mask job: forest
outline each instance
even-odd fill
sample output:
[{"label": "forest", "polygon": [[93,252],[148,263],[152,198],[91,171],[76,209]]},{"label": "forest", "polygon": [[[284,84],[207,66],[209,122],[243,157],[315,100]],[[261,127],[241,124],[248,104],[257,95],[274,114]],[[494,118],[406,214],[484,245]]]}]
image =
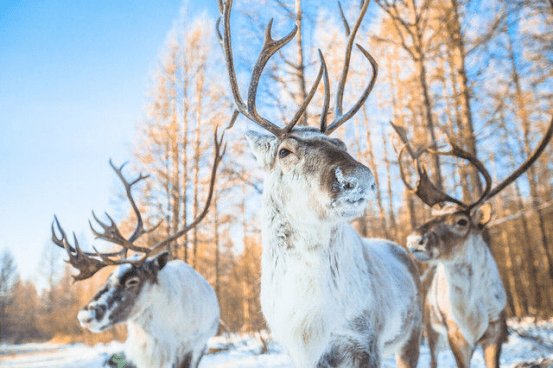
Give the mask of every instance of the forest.
[{"label": "forest", "polygon": [[[430,218],[430,209],[405,187],[400,176],[398,153],[401,143],[389,122],[404,127],[415,145],[447,148],[447,137],[482,161],[496,184],[505,178],[533,152],[551,120],[553,97],[553,2],[549,0],[373,0],[356,40],[374,56],[380,68],[374,91],[357,115],[335,134],[347,144],[350,155],[373,170],[377,186],[375,196],[363,215],[352,223],[363,236],[390,239],[405,247],[407,234]],[[259,304],[260,257],[262,252],[259,214],[263,175],[248,148],[243,134],[254,126],[241,116],[232,128],[227,126],[234,108],[223,53],[217,40],[216,19],[203,14],[191,18],[184,10],[175,22],[164,44],[148,90],[143,119],[137,126],[126,172],[130,177],[143,173],[150,176],[133,190],[147,229],[161,224],[142,241],[152,245],[189,223],[200,213],[207,195],[214,148],[212,138],[215,127],[224,132],[228,148],[220,166],[210,212],[200,225],[168,246],[172,258],[184,260],[209,281],[218,296],[224,328],[227,332],[256,332],[266,328]],[[257,108],[282,126],[304,99],[318,71],[318,49],[324,54],[331,81],[337,81],[343,61],[345,34],[338,3],[307,0],[234,0],[233,39],[238,81],[244,92],[261,46],[267,23],[274,17],[273,33],[281,38],[296,25],[299,30],[295,39],[272,58],[261,77]],[[534,165],[515,182],[492,199],[493,219],[487,227],[489,244],[508,294],[508,317],[543,319],[553,317],[553,145],[549,145]],[[6,251],[0,257],[0,341],[14,343],[50,340],[91,343],[125,339],[124,326],[96,335],[81,328],[75,316],[104,283],[110,270],[103,270],[90,279],[72,282],[73,269],[62,261],[66,253],[52,244],[45,253],[43,274],[46,287],[40,290],[31,282],[20,279],[13,257]],[[467,162],[455,159],[427,157],[427,165],[431,178],[449,194],[467,201],[477,199],[482,190],[482,180]],[[370,77],[371,67],[358,51],[354,51],[344,97],[345,108],[354,103]],[[122,188],[112,196],[121,206],[120,230],[131,234],[135,216]],[[322,83],[300,124],[317,126],[324,95]],[[342,1],[344,17],[355,20],[358,1]],[[109,250],[111,245],[97,242],[98,249]],[[92,245],[80,244],[83,249],[92,250]]]}]

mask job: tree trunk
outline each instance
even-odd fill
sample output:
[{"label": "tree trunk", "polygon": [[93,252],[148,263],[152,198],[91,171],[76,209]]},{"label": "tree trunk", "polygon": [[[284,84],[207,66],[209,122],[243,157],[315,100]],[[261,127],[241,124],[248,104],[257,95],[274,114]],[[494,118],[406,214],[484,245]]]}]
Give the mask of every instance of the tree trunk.
[{"label": "tree trunk", "polygon": [[[421,89],[423,96],[423,106],[427,129],[430,137],[432,145],[437,143],[435,131],[436,130],[432,113],[432,106],[429,94],[429,88],[427,82],[427,74],[423,54],[421,53],[419,58],[416,61],[416,65]],[[434,182],[438,188],[443,189],[443,180],[441,174],[439,155],[433,155],[432,158],[433,169],[432,173]]]},{"label": "tree trunk", "polygon": [[[384,235],[386,239],[390,238],[386,221],[386,215],[383,204],[380,183],[379,175],[377,169],[378,168],[375,160],[371,138],[371,129],[367,115],[366,109],[365,107],[362,109],[365,125],[367,148],[366,154],[368,158],[369,164],[374,176],[376,187],[376,191],[377,203],[379,211],[379,217],[382,231],[384,229]],[[368,235],[364,235],[365,237]]]},{"label": "tree trunk", "polygon": [[215,254],[215,291],[217,296],[220,297],[220,250],[219,227],[219,215],[218,200],[219,196],[217,191],[214,191],[213,197],[213,201],[214,225],[214,232]]},{"label": "tree trunk", "polygon": [[[172,232],[176,232],[179,228],[180,206],[181,199],[180,194],[180,166],[179,162],[180,156],[176,106],[176,78],[173,74],[172,84],[171,107],[171,126],[170,130],[172,173],[171,193],[172,201]],[[173,258],[176,258],[178,254],[178,242],[174,241],[169,247],[172,247],[171,254]]]},{"label": "tree trunk", "polygon": [[[195,146],[194,151],[194,193],[193,206],[194,218],[198,217],[199,209],[199,199],[200,195],[199,176],[200,167],[201,145],[201,133],[202,111],[203,92],[204,84],[204,68],[198,68],[196,79],[196,87],[195,98],[197,99],[196,110]],[[197,251],[199,242],[198,237],[198,227],[193,228],[193,267],[196,268],[197,264]]]},{"label": "tree trunk", "polygon": [[[298,28],[296,37],[297,51],[297,72],[299,92],[298,95],[299,96],[298,103],[301,104],[305,99],[307,95],[305,77],[304,70],[305,72],[304,57],[303,45],[302,36],[302,17],[303,15],[301,7],[301,0],[295,0],[295,10],[296,16],[295,23]],[[300,120],[299,119],[298,125],[308,125],[308,116],[307,109]]]},{"label": "tree trunk", "polygon": [[391,163],[389,157],[388,148],[386,140],[386,136],[383,130],[381,132],[382,140],[384,151],[384,160],[386,167],[386,172],[388,173],[387,180],[387,187],[389,203],[389,209],[390,229],[393,237],[397,237],[396,220],[393,204],[393,193],[391,175],[390,176],[391,170]]},{"label": "tree trunk", "polygon": [[514,268],[513,257],[511,253],[510,245],[506,231],[502,229],[501,235],[507,270],[508,283],[511,288],[508,293],[512,300],[512,306],[513,312],[516,317],[523,317],[528,315],[527,306],[524,305],[527,298],[524,292],[524,287],[520,287],[520,278],[515,278],[515,275],[520,275],[520,270],[516,271]]},{"label": "tree trunk", "polygon": [[[456,68],[456,74],[458,79],[459,93],[458,97],[460,100],[461,109],[462,133],[463,140],[467,150],[477,157],[476,139],[475,138],[471,108],[469,80],[467,75],[465,63],[466,55],[464,42],[459,15],[459,6],[457,0],[451,0],[451,12],[447,26],[449,33],[451,42],[446,43],[454,50],[453,62]],[[470,165],[467,169],[469,180],[471,187],[469,192],[477,195],[482,192],[482,184],[477,170]]]},{"label": "tree trunk", "polygon": [[[529,116],[520,82],[520,78],[513,49],[512,38],[509,32],[507,32],[509,58],[512,70],[512,77],[515,89],[515,96],[517,112],[523,131],[524,145],[524,149],[526,157],[530,156],[532,152],[530,137],[530,128],[531,124],[529,120]],[[539,206],[539,194],[535,178],[535,166],[530,166],[526,173],[530,189],[531,200],[532,206],[538,217],[538,225],[540,240],[548,262],[549,278],[553,281],[553,256],[550,251],[547,236],[544,216]]]},{"label": "tree trunk", "polygon": [[[184,71],[183,76],[183,90],[182,107],[183,105],[182,148],[181,146],[183,160],[182,161],[182,195],[181,193],[182,201],[182,227],[186,227],[188,220],[188,203],[187,188],[189,179],[188,176],[188,155],[187,151],[188,145],[188,127],[189,119],[188,115],[190,109],[188,101],[188,94],[189,84],[187,76],[190,74],[190,66],[185,57],[182,67]],[[188,264],[188,233],[185,233],[183,237],[183,260]]]}]

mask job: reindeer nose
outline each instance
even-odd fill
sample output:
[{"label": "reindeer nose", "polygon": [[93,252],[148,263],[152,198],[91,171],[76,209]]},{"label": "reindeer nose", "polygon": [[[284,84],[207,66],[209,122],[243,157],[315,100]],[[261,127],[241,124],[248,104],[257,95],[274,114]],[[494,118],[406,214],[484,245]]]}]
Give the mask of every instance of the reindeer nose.
[{"label": "reindeer nose", "polygon": [[365,193],[368,189],[375,191],[375,184],[374,177],[371,171],[367,168],[363,166],[364,167],[358,169],[345,175],[341,168],[336,168],[335,172],[335,176],[336,180],[345,192],[354,192]]},{"label": "reindeer nose", "polygon": [[84,309],[80,310],[77,316],[78,319],[82,326],[84,327],[94,320],[95,316],[94,312],[90,311],[91,310]]},{"label": "reindeer nose", "polygon": [[93,305],[88,305],[84,308],[78,313],[78,318],[81,323],[85,324],[89,323],[94,320],[101,320],[103,317],[107,309],[105,305],[101,304],[97,304]]},{"label": "reindeer nose", "polygon": [[425,246],[428,239],[429,238],[425,235],[409,235],[407,239],[407,245],[411,250],[411,248],[415,249],[419,249]]},{"label": "reindeer nose", "polygon": [[344,189],[349,189],[350,190],[355,188],[356,186],[357,185],[352,182],[348,182],[344,183]]},{"label": "reindeer nose", "polygon": [[94,309],[99,320],[103,316],[106,310],[106,306],[102,304],[103,305],[98,305],[94,307]]}]

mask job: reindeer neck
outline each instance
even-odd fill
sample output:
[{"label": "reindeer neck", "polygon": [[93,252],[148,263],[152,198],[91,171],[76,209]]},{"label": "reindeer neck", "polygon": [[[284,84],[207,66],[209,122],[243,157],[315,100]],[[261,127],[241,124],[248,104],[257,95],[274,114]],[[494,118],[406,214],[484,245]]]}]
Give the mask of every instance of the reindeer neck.
[{"label": "reindeer neck", "polygon": [[[343,322],[359,313],[357,303],[345,303],[346,299],[340,298],[350,291],[365,291],[363,287],[368,285],[365,272],[356,272],[362,268],[366,272],[367,267],[364,263],[362,239],[348,223],[344,222],[331,226],[315,220],[309,222],[307,218],[300,222],[295,219],[289,219],[283,210],[268,194],[263,200],[263,247],[261,285],[261,306],[268,323],[277,339],[287,343],[291,355],[299,366],[314,366],[331,339],[330,333],[342,328]],[[363,300],[367,308],[366,301],[371,299],[369,290],[356,297]]]},{"label": "reindeer neck", "polygon": [[462,252],[458,253],[452,261],[442,262],[444,269],[451,292],[458,294],[471,294],[475,284],[487,283],[487,279],[491,277],[489,271],[490,267],[489,263],[493,262],[493,258],[485,241],[479,234],[471,233],[461,248]]},{"label": "reindeer neck", "polygon": [[263,202],[263,240],[264,248],[268,248],[273,251],[283,252],[284,251],[290,254],[310,252],[317,252],[324,249],[332,249],[332,244],[341,243],[339,240],[347,236],[352,228],[348,223],[344,221],[337,224],[332,224],[321,221],[317,219],[307,219],[299,217],[293,218],[285,212],[282,206],[269,195],[264,195]]},{"label": "reindeer neck", "polygon": [[450,265],[469,264],[475,266],[482,266],[485,262],[486,254],[489,250],[488,246],[481,235],[476,233],[471,233],[464,242],[464,243],[460,249],[460,252],[449,262],[445,263],[446,265]]}]

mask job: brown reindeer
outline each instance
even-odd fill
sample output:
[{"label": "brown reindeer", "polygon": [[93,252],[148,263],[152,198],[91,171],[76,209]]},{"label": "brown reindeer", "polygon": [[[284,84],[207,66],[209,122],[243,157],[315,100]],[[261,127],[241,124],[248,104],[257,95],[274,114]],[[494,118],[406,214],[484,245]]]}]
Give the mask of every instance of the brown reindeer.
[{"label": "brown reindeer", "polygon": [[[433,218],[412,232],[406,244],[417,260],[430,263],[423,285],[428,286],[424,305],[425,325],[431,353],[431,367],[437,367],[437,353],[442,342],[447,341],[455,357],[458,367],[469,367],[471,358],[477,344],[483,347],[486,367],[499,367],[501,347],[506,331],[505,315],[506,295],[496,264],[483,235],[484,228],[491,218],[491,207],[488,201],[525,172],[537,159],[553,136],[553,120],[536,150],[510,175],[492,189],[492,180],[484,165],[473,155],[450,141],[451,150],[447,152],[438,152],[430,149],[414,150],[408,142],[406,132],[402,127],[394,126],[404,145],[399,154],[399,159],[401,178],[409,190],[433,209]],[[468,160],[483,176],[486,184],[481,196],[473,203],[464,203],[444,193],[433,184],[419,160],[424,153],[435,155],[446,155]],[[402,157],[405,152],[409,153],[418,172],[419,178],[414,189],[406,178]]]}]

